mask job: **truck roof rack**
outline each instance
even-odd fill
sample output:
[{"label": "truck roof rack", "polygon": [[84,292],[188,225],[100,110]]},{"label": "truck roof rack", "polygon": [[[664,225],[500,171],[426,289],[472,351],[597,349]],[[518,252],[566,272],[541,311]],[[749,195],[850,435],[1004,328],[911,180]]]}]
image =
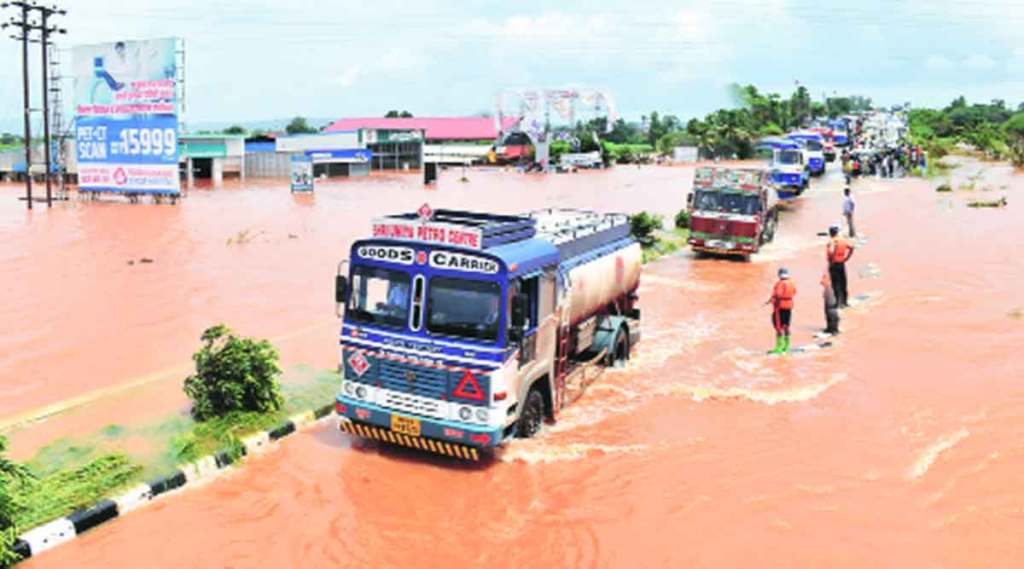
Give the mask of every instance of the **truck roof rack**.
[{"label": "truck roof rack", "polygon": [[716,167],[700,167],[695,171],[694,186],[701,188],[717,188],[727,190],[751,191],[758,190],[770,182],[769,170],[763,168],[738,168]]},{"label": "truck roof rack", "polygon": [[[527,216],[493,214],[458,210],[438,209],[432,212],[430,221],[440,223],[461,226],[481,231],[482,237],[482,245],[484,249],[500,245],[532,238],[537,233],[535,220]],[[383,218],[388,219],[406,221],[417,221],[421,218],[417,212],[388,215]]]},{"label": "truck roof rack", "polygon": [[531,212],[527,215],[536,222],[539,237],[551,241],[558,249],[563,260],[591,251],[602,246],[628,237],[630,233],[629,218],[624,214],[609,214],[586,210],[559,208],[550,208]]}]

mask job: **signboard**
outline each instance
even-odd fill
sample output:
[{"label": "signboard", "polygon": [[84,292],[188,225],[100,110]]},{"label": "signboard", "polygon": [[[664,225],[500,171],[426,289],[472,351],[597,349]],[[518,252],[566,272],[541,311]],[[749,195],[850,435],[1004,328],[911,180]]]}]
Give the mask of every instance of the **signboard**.
[{"label": "signboard", "polygon": [[302,191],[313,191],[314,187],[313,164],[313,160],[305,156],[292,156],[290,164],[291,168],[291,192]]},{"label": "signboard", "polygon": [[176,194],[180,192],[178,166],[178,105],[176,85],[176,39],[155,39],[73,47],[73,66],[75,81],[76,146],[79,172],[79,186],[81,190],[132,193]]},{"label": "signboard", "polygon": [[308,158],[317,162],[367,162],[372,158],[373,154],[371,150],[363,148],[347,148],[349,149],[325,150],[305,150],[304,155]]},{"label": "signboard", "polygon": [[762,169],[740,168],[702,167],[695,170],[694,187],[714,187],[729,190],[757,190],[767,183],[768,172]]},{"label": "signboard", "polygon": [[483,249],[483,234],[480,229],[464,227],[460,225],[426,221],[398,219],[392,218],[385,218],[372,221],[372,234],[374,238],[393,239],[450,245],[475,249]]}]

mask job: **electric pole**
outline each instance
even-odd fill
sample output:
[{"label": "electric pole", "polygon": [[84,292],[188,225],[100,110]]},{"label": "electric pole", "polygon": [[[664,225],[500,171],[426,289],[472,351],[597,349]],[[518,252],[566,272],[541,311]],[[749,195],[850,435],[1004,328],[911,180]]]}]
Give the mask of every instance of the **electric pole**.
[{"label": "electric pole", "polygon": [[67,11],[54,7],[39,7],[42,23],[40,27],[41,37],[42,65],[43,113],[44,142],[45,146],[44,154],[46,166],[45,171],[46,195],[48,207],[52,207],[52,172],[50,124],[49,101],[50,94],[49,87],[49,76],[50,72],[48,59],[50,43],[49,38],[50,33],[66,33],[66,29],[48,26],[48,18],[53,15],[64,15]]},{"label": "electric pole", "polygon": [[[14,0],[0,4],[0,8],[14,7],[20,11],[20,18],[14,17],[2,24],[2,28],[12,27],[20,29],[20,34],[12,35],[11,38],[22,42],[22,63],[25,161],[26,200],[28,209],[33,208],[32,187],[32,163],[31,112],[29,70],[29,43],[38,41],[42,44],[43,72],[44,151],[46,163],[44,169],[47,188],[47,204],[52,207],[50,168],[50,144],[48,108],[48,72],[47,58],[48,34],[56,32],[65,33],[65,30],[47,26],[47,21],[50,16],[57,14],[62,15],[66,12],[55,7],[47,7],[23,0]],[[29,20],[30,12],[40,11],[42,24]],[[30,33],[35,30],[41,32],[42,40],[30,40]]]}]

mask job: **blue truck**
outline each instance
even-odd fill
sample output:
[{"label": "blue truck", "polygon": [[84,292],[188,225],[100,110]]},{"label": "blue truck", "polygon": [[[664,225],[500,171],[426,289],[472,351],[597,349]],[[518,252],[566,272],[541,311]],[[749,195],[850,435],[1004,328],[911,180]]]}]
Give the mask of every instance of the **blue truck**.
[{"label": "blue truck", "polygon": [[783,138],[770,137],[761,140],[756,147],[759,152],[767,154],[771,182],[776,186],[778,197],[784,200],[792,199],[802,194],[809,185],[810,173],[807,163],[807,157],[806,150],[800,142]]},{"label": "blue truck", "polygon": [[807,160],[808,171],[811,176],[819,176],[825,173],[826,166],[826,162],[824,153],[825,139],[820,133],[812,131],[795,131],[786,135],[788,139],[799,143],[803,146]]},{"label": "blue truck", "polygon": [[520,215],[500,215],[424,207],[415,212],[374,219],[371,237],[352,243],[349,259],[339,264],[335,294],[342,320],[340,339],[341,390],[335,404],[340,430],[366,438],[470,460],[514,437],[533,437],[545,422],[555,421],[561,409],[583,393],[589,364],[623,364],[640,338],[638,296],[641,262],[641,247],[631,236],[627,216],[575,210],[546,210]]}]

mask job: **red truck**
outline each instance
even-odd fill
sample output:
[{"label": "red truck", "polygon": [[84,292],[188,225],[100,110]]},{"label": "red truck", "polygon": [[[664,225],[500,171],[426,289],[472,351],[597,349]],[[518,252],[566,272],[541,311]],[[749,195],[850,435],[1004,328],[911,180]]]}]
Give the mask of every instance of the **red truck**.
[{"label": "red truck", "polygon": [[748,257],[774,238],[779,218],[779,200],[777,191],[772,183],[769,170],[760,168],[741,168],[701,167],[696,170],[692,192],[687,197],[691,231],[688,242],[695,251]]}]

